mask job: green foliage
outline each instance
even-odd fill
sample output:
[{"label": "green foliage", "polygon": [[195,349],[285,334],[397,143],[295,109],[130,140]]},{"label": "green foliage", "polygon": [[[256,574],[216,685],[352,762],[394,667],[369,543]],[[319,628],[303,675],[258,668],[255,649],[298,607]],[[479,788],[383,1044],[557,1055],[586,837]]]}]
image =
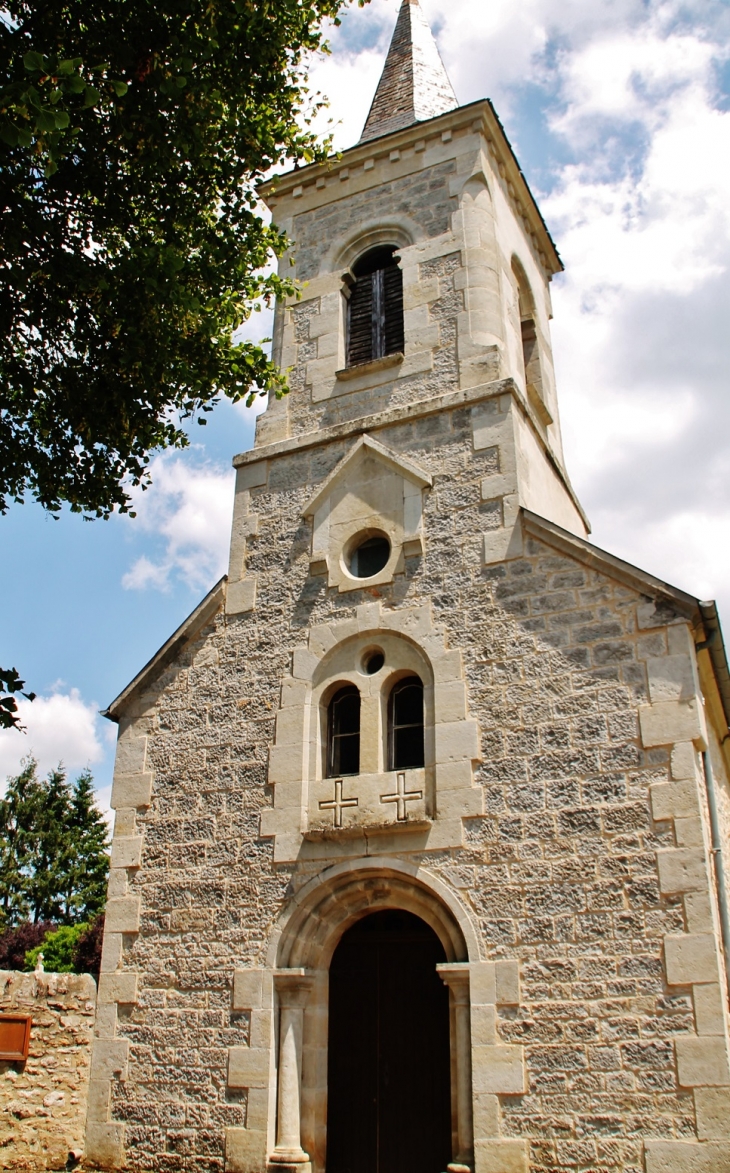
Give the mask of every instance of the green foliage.
[{"label": "green foliage", "polygon": [[129,508],[129,486],[148,483],[150,452],[188,444],[183,424],[193,416],[202,424],[221,394],[251,403],[258,393],[283,394],[286,383],[259,346],[233,338],[260,303],[295,293],[292,282],[261,271],[287,248],[283,234],[262,220],[255,186],[262,177],[285,162],[308,163],[327,154],[310,129],[316,105],[306,87],[306,60],[323,45],[323,21],[336,18],[346,0],[117,0],[7,0],[0,21],[0,272],[0,512],[30,491],[49,510],[63,503],[97,517]]},{"label": "green foliage", "polygon": [[26,952],[24,967],[26,971],[33,971],[37,963],[39,954],[43,953],[43,964],[46,972],[53,973],[76,972],[75,958],[76,950],[80,939],[89,927],[85,922],[80,924],[62,926],[55,931],[46,934],[41,944]]},{"label": "green foliage", "polygon": [[0,669],[0,729],[14,728],[20,731],[24,731],[17,716],[18,710],[15,694],[20,693],[32,702],[37,694],[22,692],[26,683],[21,680],[16,669]]},{"label": "green foliage", "polygon": [[106,77],[107,66],[102,64],[85,71],[81,58],[62,60],[55,54],[45,58],[40,52],[28,51],[23,56],[25,78],[7,82],[0,91],[0,140],[12,147],[35,148],[35,154],[45,159],[44,178],[48,178],[56,172],[58,159],[69,149],[70,143],[81,131],[80,118],[84,111],[101,103],[103,95],[123,97],[128,89],[126,83]]},{"label": "green foliage", "polygon": [[104,906],[109,863],[107,826],[94,801],[93,781],[89,771],[83,771],[71,786],[61,765],[43,780],[38,779],[36,762],[31,758],[24,761],[21,774],[9,780],[5,796],[0,802],[0,918],[5,926],[12,927],[28,920],[35,922],[49,920],[68,925],[91,920]]},{"label": "green foliage", "polygon": [[76,943],[73,956],[74,972],[79,973],[89,973],[98,979],[100,973],[103,943],[105,916],[102,912],[92,922],[86,931],[82,933]]},{"label": "green foliage", "polygon": [[31,923],[26,921],[15,927],[4,929],[0,934],[0,970],[22,970],[24,966],[25,953],[41,944],[47,934],[58,927],[52,922],[42,921]]}]

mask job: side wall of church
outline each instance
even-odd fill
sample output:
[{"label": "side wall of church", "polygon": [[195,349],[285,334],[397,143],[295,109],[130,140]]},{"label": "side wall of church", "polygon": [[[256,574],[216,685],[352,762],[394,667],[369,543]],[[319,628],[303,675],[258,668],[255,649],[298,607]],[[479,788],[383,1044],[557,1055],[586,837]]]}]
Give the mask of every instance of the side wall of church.
[{"label": "side wall of church", "polygon": [[[257,1025],[249,1011],[232,1010],[233,971],[264,965],[273,928],[286,903],[323,865],[322,859],[274,864],[272,840],[260,837],[260,816],[273,805],[267,764],[284,680],[311,627],[353,619],[364,605],[379,602],[383,613],[423,604],[446,633],[447,647],[462,652],[469,716],[479,723],[481,760],[474,779],[483,792],[485,813],[464,820],[462,846],[402,856],[429,869],[467,908],[488,959],[520,962],[520,1002],[499,1010],[498,1037],[505,1046],[522,1047],[526,1091],[489,1097],[505,1140],[524,1141],[531,1172],[585,1168],[643,1173],[643,1142],[717,1137],[727,1065],[717,968],[682,952],[682,940],[701,950],[713,928],[702,826],[691,795],[702,722],[691,694],[691,635],[683,616],[656,610],[642,594],[529,535],[519,558],[485,567],[482,537],[495,521],[480,482],[495,471],[496,449],[475,450],[473,410],[465,407],[381,429],[377,440],[432,472],[433,488],[424,495],[425,556],[409,557],[390,584],[342,593],[310,573],[311,525],[300,516],[311,494],[346,453],[352,441],[334,442],[269,459],[265,480],[246,491],[258,521],[246,541],[246,573],[257,576],[256,608],[242,615],[216,614],[144,693],[131,701],[121,725],[115,792],[117,823],[97,1032],[101,1037],[92,1072],[89,1140],[96,1157],[159,1173],[223,1171],[225,1129],[272,1127],[261,1098],[228,1084],[229,1049],[251,1046]],[[712,994],[697,1008],[697,981]],[[677,959],[668,982],[666,951]]]}]

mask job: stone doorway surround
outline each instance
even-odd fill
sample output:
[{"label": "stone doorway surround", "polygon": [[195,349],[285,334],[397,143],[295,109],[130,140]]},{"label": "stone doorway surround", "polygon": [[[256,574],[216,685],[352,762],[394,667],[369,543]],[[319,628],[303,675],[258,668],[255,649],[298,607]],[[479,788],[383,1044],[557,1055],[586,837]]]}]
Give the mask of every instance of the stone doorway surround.
[{"label": "stone doorway surround", "polygon": [[398,908],[420,917],[439,937],[447,959],[438,969],[450,992],[452,1119],[452,1173],[496,1173],[505,1169],[519,1173],[528,1169],[526,1141],[501,1139],[498,1096],[527,1091],[523,1047],[501,1044],[497,1030],[497,1006],[519,1003],[519,976],[517,962],[486,960],[473,919],[453,890],[427,870],[392,857],[359,858],[329,867],[308,883],[292,898],[271,939],[266,968],[238,970],[234,980],[233,1010],[251,1014],[250,1046],[229,1048],[228,1087],[248,1090],[247,1127],[226,1130],[226,1169],[231,1173],[260,1173],[266,1164],[271,1172],[325,1173],[326,1157],[329,964],[343,933],[361,918],[373,912]]}]

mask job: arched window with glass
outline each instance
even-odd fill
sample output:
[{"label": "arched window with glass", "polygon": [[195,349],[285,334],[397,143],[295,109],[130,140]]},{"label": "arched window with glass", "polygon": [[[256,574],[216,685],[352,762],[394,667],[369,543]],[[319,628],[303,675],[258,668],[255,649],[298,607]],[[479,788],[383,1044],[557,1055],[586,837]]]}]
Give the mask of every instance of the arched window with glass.
[{"label": "arched window with glass", "polygon": [[327,715],[327,777],[339,777],[358,774],[360,770],[360,714],[361,700],[359,691],[353,684],[339,689],[330,700]]},{"label": "arched window with glass", "polygon": [[403,275],[394,246],[383,246],[369,251],[354,264],[352,271],[354,282],[350,285],[347,319],[347,366],[352,367],[404,351]]},{"label": "arched window with glass", "polygon": [[424,736],[424,690],[422,681],[416,676],[409,676],[397,682],[391,691],[388,706],[388,736],[389,768],[395,770],[423,768],[425,761]]}]

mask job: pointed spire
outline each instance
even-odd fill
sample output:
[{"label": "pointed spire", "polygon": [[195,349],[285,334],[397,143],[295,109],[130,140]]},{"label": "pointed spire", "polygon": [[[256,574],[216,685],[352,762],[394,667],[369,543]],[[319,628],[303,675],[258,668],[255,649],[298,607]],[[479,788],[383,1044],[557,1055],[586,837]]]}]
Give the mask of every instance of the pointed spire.
[{"label": "pointed spire", "polygon": [[360,142],[367,141],[456,109],[458,103],[427,20],[417,0],[403,0],[382,76]]}]

